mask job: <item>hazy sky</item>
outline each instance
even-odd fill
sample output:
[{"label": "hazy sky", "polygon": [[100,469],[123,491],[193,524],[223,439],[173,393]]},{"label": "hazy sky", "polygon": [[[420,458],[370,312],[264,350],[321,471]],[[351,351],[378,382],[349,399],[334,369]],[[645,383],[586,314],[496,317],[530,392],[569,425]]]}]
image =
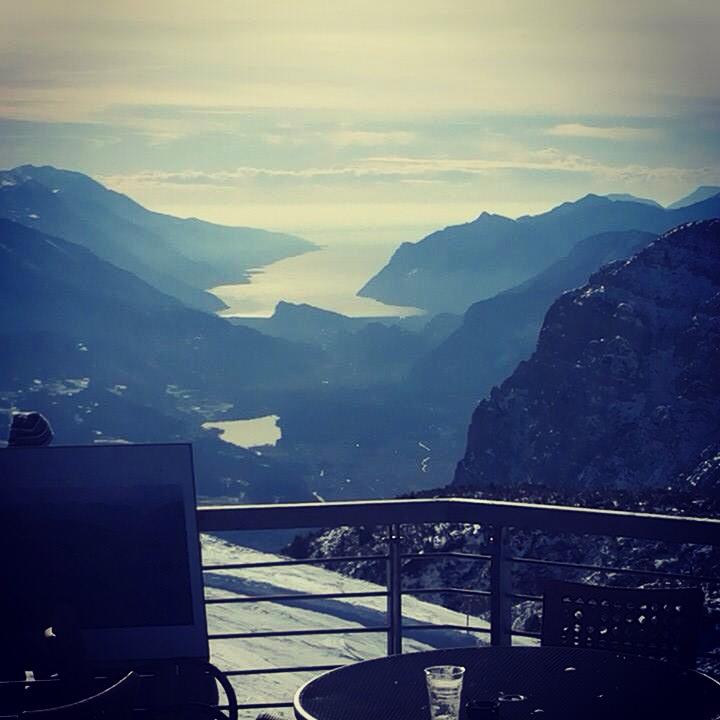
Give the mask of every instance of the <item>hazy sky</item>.
[{"label": "hazy sky", "polygon": [[0,165],[49,164],[86,171],[154,208],[228,222],[295,231],[313,238],[344,237],[418,239],[414,233],[475,217],[484,209],[513,215],[538,211],[589,192],[630,192],[668,202],[701,184],[720,183],[720,3],[715,0],[526,0],[360,1],[120,0],[0,0]]}]

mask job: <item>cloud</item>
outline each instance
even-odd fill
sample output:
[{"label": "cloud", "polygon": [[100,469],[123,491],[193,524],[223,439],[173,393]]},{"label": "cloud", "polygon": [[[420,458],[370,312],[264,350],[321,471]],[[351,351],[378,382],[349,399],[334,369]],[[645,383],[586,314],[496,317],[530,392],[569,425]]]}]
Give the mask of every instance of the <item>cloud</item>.
[{"label": "cloud", "polygon": [[378,131],[356,130],[342,130],[328,134],[328,138],[331,143],[340,146],[359,146],[368,147],[384,145],[407,145],[412,143],[416,138],[416,134],[408,131],[388,131],[384,132]]},{"label": "cloud", "polygon": [[717,26],[720,21],[720,4],[707,0],[694,1],[691,12],[683,3],[652,0],[627,2],[620,17],[614,4],[601,0],[554,0],[552,13],[534,0],[499,2],[412,0],[329,3],[324,0],[305,0],[301,3],[254,3],[220,0],[207,5],[186,0],[99,2],[91,14],[84,0],[35,0],[14,5],[0,24],[0,95],[8,112],[18,119],[94,120],[114,105],[192,104],[200,108],[227,104],[232,112],[271,107],[293,112],[300,108],[341,112],[352,122],[360,115],[399,118],[432,112],[440,116],[461,112],[550,114],[572,117],[682,115],[696,103],[720,98],[717,73],[706,72],[718,62]]},{"label": "cloud", "polygon": [[652,128],[621,126],[594,126],[577,123],[566,123],[553,126],[546,131],[548,135],[564,137],[574,137],[620,141],[645,141],[658,140],[663,136],[658,128]]},{"label": "cloud", "polygon": [[703,183],[717,177],[717,171],[712,167],[687,168],[671,166],[654,167],[638,164],[613,165],[575,154],[564,153],[554,148],[546,148],[513,157],[497,159],[473,158],[446,158],[399,156],[372,156],[341,165],[323,167],[277,168],[242,166],[233,169],[213,171],[191,170],[172,171],[160,170],[147,170],[132,174],[103,176],[101,180],[114,187],[126,187],[151,184],[158,185],[212,185],[222,187],[235,187],[242,183],[264,179],[299,181],[358,179],[374,180],[397,179],[412,183],[450,181],[459,176],[486,175],[502,171],[568,173],[582,173],[611,183],[642,180],[647,182],[671,180],[680,183]]}]

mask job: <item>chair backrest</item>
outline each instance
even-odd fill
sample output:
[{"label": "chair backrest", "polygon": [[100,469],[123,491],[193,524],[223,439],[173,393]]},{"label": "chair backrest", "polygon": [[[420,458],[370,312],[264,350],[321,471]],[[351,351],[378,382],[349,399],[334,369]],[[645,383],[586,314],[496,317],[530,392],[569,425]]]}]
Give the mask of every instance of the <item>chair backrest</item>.
[{"label": "chair backrest", "polygon": [[133,670],[109,687],[94,695],[69,703],[57,706],[23,711],[19,716],[21,720],[95,720],[101,718],[116,719],[129,718],[133,710],[134,690],[138,675]]},{"label": "chair backrest", "polygon": [[695,663],[704,607],[704,593],[698,588],[654,589],[616,588],[552,580],[547,582],[544,589],[543,604],[542,645],[594,648],[666,660],[691,667]]},{"label": "chair backrest", "polygon": [[46,643],[34,648],[34,638],[51,626],[83,652],[85,662],[92,667],[132,668],[134,663],[208,658],[209,654],[191,445],[187,444],[108,445],[25,447],[0,452],[2,499],[0,503],[0,547],[4,550],[0,567],[0,621],[0,654],[14,659],[21,669],[36,668],[45,658]]}]

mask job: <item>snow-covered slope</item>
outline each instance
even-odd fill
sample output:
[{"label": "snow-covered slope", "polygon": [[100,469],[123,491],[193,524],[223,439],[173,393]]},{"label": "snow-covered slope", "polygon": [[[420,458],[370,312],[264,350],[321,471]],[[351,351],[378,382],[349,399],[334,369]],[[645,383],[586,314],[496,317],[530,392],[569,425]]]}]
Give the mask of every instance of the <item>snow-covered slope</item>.
[{"label": "snow-covered slope", "polygon": [[[385,597],[270,602],[247,602],[207,606],[209,633],[240,633],[268,630],[287,630],[371,627],[385,624]],[[336,635],[319,635],[223,640],[211,641],[212,660],[224,670],[237,669],[274,668],[288,666],[342,664],[384,655],[386,651],[386,633],[379,632]],[[385,590],[381,585],[349,577],[316,566],[292,565],[285,567],[268,567],[206,572],[206,598],[234,598],[274,594],[374,592]],[[316,673],[307,672],[244,676],[234,679],[240,702],[290,701],[296,689]],[[276,555],[238,546],[212,536],[203,536],[203,564],[251,563],[268,562],[284,559]],[[437,630],[406,633],[402,649],[407,652],[425,650],[435,647],[486,644],[487,636],[458,631]],[[405,624],[450,624],[464,626],[467,621],[467,615],[407,596],[403,597],[403,616]],[[488,623],[471,617],[471,625],[488,628]]]}]

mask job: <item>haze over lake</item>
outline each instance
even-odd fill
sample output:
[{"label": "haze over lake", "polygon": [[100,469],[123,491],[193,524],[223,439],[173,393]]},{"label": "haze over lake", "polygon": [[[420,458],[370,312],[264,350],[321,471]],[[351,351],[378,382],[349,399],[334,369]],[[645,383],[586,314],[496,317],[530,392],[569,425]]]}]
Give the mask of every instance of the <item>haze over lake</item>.
[{"label": "haze over lake", "polygon": [[304,303],[353,317],[407,316],[423,312],[413,308],[387,305],[368,298],[357,297],[355,293],[371,277],[387,263],[398,243],[362,243],[357,240],[328,244],[315,251],[282,260],[255,271],[250,284],[224,285],[211,289],[213,293],[230,307],[221,314],[226,316],[269,317],[280,300],[295,303]]}]

